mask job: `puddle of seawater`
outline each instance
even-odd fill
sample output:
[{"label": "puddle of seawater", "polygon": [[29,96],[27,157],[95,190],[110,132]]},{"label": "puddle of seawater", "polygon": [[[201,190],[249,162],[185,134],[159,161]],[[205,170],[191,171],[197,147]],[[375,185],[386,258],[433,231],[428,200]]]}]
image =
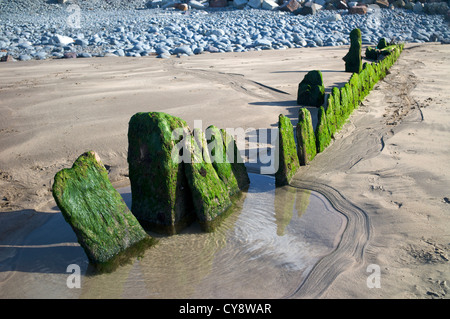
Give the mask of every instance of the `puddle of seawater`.
[{"label": "puddle of seawater", "polygon": [[[55,214],[41,227],[30,234],[23,245],[11,247],[11,257],[8,266],[0,266],[0,297],[5,298],[222,298],[280,298],[296,288],[318,260],[336,248],[345,225],[345,219],[320,193],[289,187],[275,188],[274,177],[249,173],[252,185],[236,204],[235,212],[226,219],[214,233],[202,233],[196,222],[180,234],[173,236],[158,236],[159,243],[146,251],[142,258],[136,259],[111,273],[88,276],[88,261],[72,230],[59,213]],[[81,288],[69,289],[66,283],[69,275],[66,271],[68,264],[79,264],[82,273]],[[127,203],[131,204],[130,187],[119,190]],[[1,272],[4,278],[2,283]]]}]

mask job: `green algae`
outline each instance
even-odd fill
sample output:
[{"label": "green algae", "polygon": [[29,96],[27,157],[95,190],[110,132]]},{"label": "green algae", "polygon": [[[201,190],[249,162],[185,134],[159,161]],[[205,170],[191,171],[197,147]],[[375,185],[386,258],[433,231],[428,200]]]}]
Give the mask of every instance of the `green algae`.
[{"label": "green algae", "polygon": [[323,84],[323,80],[321,71],[314,70],[307,73],[301,82],[299,83],[297,95],[297,105],[314,106],[319,106],[324,103],[325,89]]},{"label": "green algae", "polygon": [[[325,110],[322,106],[319,109],[318,122],[315,133],[316,153],[322,152],[328,145],[337,132],[340,130],[354,110],[358,108],[363,100],[370,92],[376,83],[384,78],[388,72],[389,68],[395,63],[404,48],[404,44],[388,45],[381,50],[375,49],[378,51],[384,50],[389,52],[389,54],[380,54],[381,60],[371,63],[364,63],[358,70],[358,72],[354,71],[347,83],[341,88],[333,87],[328,97]],[[297,129],[298,155],[301,165],[304,165],[309,160],[305,157],[307,153],[305,141],[310,140],[304,136],[308,135],[305,129],[306,126],[301,124],[300,118],[305,116],[304,111],[299,112],[299,122]],[[361,36],[359,30],[355,28],[352,32],[353,43],[357,46]],[[343,60],[349,60],[351,55],[352,47],[349,52]],[[360,56],[356,61],[361,59]]]},{"label": "green algae", "polygon": [[128,139],[129,146],[128,153],[129,173],[132,195],[132,212],[143,225],[148,229],[167,234],[175,234],[195,220],[192,199],[184,172],[184,164],[182,160],[183,152],[187,152],[185,147],[178,152],[173,152],[176,146],[187,140],[190,131],[185,121],[179,118],[160,112],[140,112],[132,116],[129,122]]},{"label": "green algae", "polygon": [[319,110],[318,119],[318,123],[316,129],[315,136],[316,134],[316,141],[317,153],[323,152],[325,149],[329,144],[331,140],[330,134],[329,132],[326,114],[324,108],[321,106]]},{"label": "green algae", "polygon": [[384,38],[380,38],[376,48],[380,50],[386,48],[388,45],[389,47],[389,45],[386,39]]},{"label": "green algae", "polygon": [[[232,135],[227,133],[225,129],[220,129],[221,138],[223,143],[223,161],[230,164],[229,165],[231,169],[232,178],[236,180],[238,188],[238,191],[242,191],[247,189],[250,184],[250,179],[247,172],[244,161],[238,148],[235,140]],[[230,195],[233,195],[237,192],[231,192]],[[219,137],[218,132],[214,133]],[[215,164],[213,160],[213,165]]]},{"label": "green algae", "polygon": [[73,229],[79,242],[91,263],[105,269],[112,269],[115,265],[120,264],[136,252],[141,252],[155,241],[141,227],[138,221],[128,208],[121,196],[114,188],[109,180],[107,171],[95,152],[90,151],[79,156],[70,169],[64,169],[55,174],[53,188],[53,196],[65,219]]},{"label": "green algae", "polygon": [[335,122],[336,124],[336,133],[340,130],[344,123],[345,122],[344,117],[344,111],[341,105],[341,93],[339,88],[337,87],[333,87],[331,93],[332,99],[334,103]]},{"label": "green algae", "polygon": [[280,113],[278,124],[279,150],[278,154],[279,156],[278,169],[275,175],[275,182],[276,186],[281,186],[289,184],[292,178],[300,167],[295,140],[294,133],[294,128],[289,118],[281,114]]},{"label": "green algae", "polygon": [[350,47],[348,53],[342,58],[345,62],[345,71],[348,72],[359,73],[362,69],[361,45],[362,46],[361,32],[358,28],[351,30],[350,37]]},{"label": "green algae", "polygon": [[350,76],[349,84],[350,88],[352,91],[352,96],[353,100],[352,101],[352,106],[353,110],[358,108],[361,100],[360,99],[360,77],[358,73],[353,73],[351,77]]},{"label": "green algae", "polygon": [[317,150],[314,130],[313,128],[311,115],[309,111],[305,108],[300,108],[299,113],[299,118],[298,123],[296,127],[296,132],[298,147],[297,145],[298,158],[301,166],[306,165],[316,157]]},{"label": "green algae", "polygon": [[354,109],[354,100],[352,87],[351,87],[349,82],[347,82],[344,86],[345,91],[346,89],[347,96],[347,100],[348,102],[346,114],[346,120],[351,115]]},{"label": "green algae", "polygon": [[239,185],[232,168],[232,163],[228,159],[227,155],[224,141],[220,129],[211,124],[206,130],[206,136],[208,144],[208,148],[211,158],[212,164],[217,173],[219,177],[226,186],[228,190],[230,196],[240,191]]},{"label": "green algae", "polygon": [[368,46],[365,51],[365,57],[368,59],[373,60],[377,60],[379,55],[379,50],[370,46]]},{"label": "green algae", "polygon": [[212,223],[231,206],[231,201],[227,187],[216,172],[209,157],[208,147],[204,133],[199,129],[194,129],[193,134],[189,138],[191,139],[190,146],[191,161],[185,164],[185,172],[192,195],[193,202],[198,222],[204,231],[210,231]]},{"label": "green algae", "polygon": [[229,134],[223,129],[221,129],[222,139],[224,143],[224,148],[227,158],[228,162],[230,162],[234,177],[237,179],[238,186],[241,191],[245,190],[249,187],[250,183],[250,179],[243,159],[241,156],[240,151],[237,146],[236,142],[233,136]]},{"label": "green algae", "polygon": [[351,107],[349,104],[348,89],[347,91],[348,84],[347,84],[340,88],[340,93],[341,117],[341,122],[343,125],[346,121],[351,111]]},{"label": "green algae", "polygon": [[327,103],[326,114],[328,124],[328,128],[330,136],[333,137],[337,131],[337,119],[335,109],[335,104],[333,94],[328,95]]}]

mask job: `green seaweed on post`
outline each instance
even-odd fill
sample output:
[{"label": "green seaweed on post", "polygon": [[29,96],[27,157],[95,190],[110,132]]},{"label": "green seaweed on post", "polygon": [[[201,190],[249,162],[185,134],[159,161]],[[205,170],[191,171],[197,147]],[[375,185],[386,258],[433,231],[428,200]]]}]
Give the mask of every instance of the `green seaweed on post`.
[{"label": "green seaweed on post", "polygon": [[358,108],[359,107],[360,97],[360,91],[359,74],[355,73],[354,72],[350,78],[349,83],[350,88],[352,91],[352,100],[353,110]]},{"label": "green seaweed on post", "polygon": [[293,177],[300,167],[294,135],[294,129],[292,124],[289,118],[281,114],[280,113],[278,124],[279,149],[278,156],[279,154],[278,169],[275,175],[275,180],[276,186],[281,186],[288,185]]},{"label": "green seaweed on post", "polygon": [[306,165],[313,160],[317,153],[317,149],[315,137],[315,133],[313,128],[311,115],[309,111],[305,108],[300,108],[299,113],[299,119],[296,128],[297,143],[298,143],[297,149],[299,161],[302,166]]},{"label": "green seaweed on post", "polygon": [[197,219],[202,229],[207,232],[214,228],[220,215],[222,215],[232,204],[227,187],[218,175],[212,164],[211,160],[207,151],[208,147],[204,133],[199,129],[194,129],[193,134],[189,137],[191,140],[189,144],[190,148],[190,154],[191,160],[185,163],[185,172],[190,190],[192,194],[192,198]]},{"label": "green seaweed on post", "polygon": [[181,119],[162,112],[140,112],[132,116],[129,122],[128,137],[128,152],[129,174],[132,196],[132,206],[131,210],[144,227],[150,230],[168,234],[175,234],[195,220],[192,201],[184,171],[184,164],[182,160],[182,150],[174,153],[178,145],[183,145],[187,140],[190,130],[185,121]]},{"label": "green seaweed on post", "polygon": [[109,271],[121,264],[136,253],[141,253],[155,242],[145,231],[131,212],[119,193],[112,185],[108,177],[108,173],[97,154],[93,150],[80,155],[70,169],[63,169],[55,175],[52,194],[64,218],[74,231],[81,246],[84,250],[91,264]]},{"label": "green seaweed on post", "polygon": [[386,48],[388,45],[389,47],[389,45],[386,39],[384,38],[380,38],[376,48],[380,50]]},{"label": "green seaweed on post", "polygon": [[325,149],[329,144],[331,140],[330,134],[329,132],[326,114],[324,109],[322,105],[319,110],[318,119],[318,123],[316,129],[315,136],[316,134],[316,141],[317,153],[323,152]]},{"label": "green seaweed on post", "polygon": [[350,32],[350,47],[348,53],[342,58],[345,62],[345,71],[348,72],[359,73],[362,68],[361,48],[362,44],[361,32],[357,27]]},{"label": "green seaweed on post", "polygon": [[326,115],[328,123],[328,128],[330,136],[333,137],[335,134],[337,130],[337,119],[335,109],[335,104],[334,99],[332,94],[330,94],[329,96],[328,94],[327,104]]},{"label": "green seaweed on post", "polygon": [[348,117],[349,113],[349,108],[350,110],[348,95],[347,88],[345,85],[340,89],[341,105],[341,111],[342,109],[341,116],[341,121],[342,125],[345,123]]},{"label": "green seaweed on post", "polygon": [[250,184],[250,180],[248,174],[243,158],[241,156],[240,151],[237,146],[236,142],[233,136],[229,134],[223,129],[221,129],[222,139],[224,143],[224,150],[226,154],[228,162],[232,163],[231,164],[231,168],[236,179],[238,184],[239,189],[242,191],[248,188]]},{"label": "green seaweed on post", "polygon": [[347,82],[343,87],[346,92],[347,96],[347,106],[346,119],[348,119],[352,113],[354,109],[354,102],[353,95],[353,91],[351,87],[349,82]]},{"label": "green seaweed on post", "polygon": [[315,70],[308,72],[298,86],[297,97],[297,105],[314,106],[318,106],[322,105],[324,101],[325,89],[323,84],[323,80],[321,71]]},{"label": "green seaweed on post", "polygon": [[336,127],[336,131],[340,130],[343,124],[343,110],[341,104],[341,100],[340,91],[338,87],[333,87],[332,90],[331,96],[333,97],[334,107],[335,119]]},{"label": "green seaweed on post", "polygon": [[212,156],[211,160],[214,168],[216,172],[219,177],[223,182],[227,188],[230,196],[235,194],[240,191],[239,185],[235,175],[232,168],[232,163],[228,159],[225,146],[225,143],[222,136],[221,130],[213,125],[210,125],[206,130],[206,138],[207,138],[209,154]]}]

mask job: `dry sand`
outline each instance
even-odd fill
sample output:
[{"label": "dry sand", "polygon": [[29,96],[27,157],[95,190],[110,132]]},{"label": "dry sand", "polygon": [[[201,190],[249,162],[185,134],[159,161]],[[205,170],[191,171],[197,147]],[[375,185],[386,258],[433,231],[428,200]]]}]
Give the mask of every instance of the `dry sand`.
[{"label": "dry sand", "polygon": [[[18,246],[30,231],[41,225],[56,208],[50,191],[53,177],[58,170],[70,166],[79,155],[88,150],[96,150],[109,170],[111,180],[118,185],[127,185],[127,131],[129,118],[139,111],[163,111],[185,119],[191,127],[195,120],[202,120],[203,128],[213,124],[221,128],[257,129],[275,127],[280,113],[291,117],[295,124],[298,112],[296,101],[297,85],[308,71],[316,69],[322,70],[327,88],[345,83],[351,74],[343,72],[343,59],[348,47],[328,48],[201,55],[167,60],[153,58],[103,58],[3,63],[0,81],[0,262],[11,260],[14,250],[2,251],[1,245]],[[319,262],[303,285],[291,293],[291,298],[449,298],[450,214],[450,106],[447,102],[450,97],[450,45],[424,44],[407,46],[387,77],[377,85],[329,147],[296,175],[293,185],[317,190],[330,199],[347,218],[348,225],[337,250]],[[368,268],[371,264],[379,265],[381,271],[380,288],[367,288]],[[20,280],[20,276],[12,276],[5,267],[0,269],[0,286],[8,280]]]}]

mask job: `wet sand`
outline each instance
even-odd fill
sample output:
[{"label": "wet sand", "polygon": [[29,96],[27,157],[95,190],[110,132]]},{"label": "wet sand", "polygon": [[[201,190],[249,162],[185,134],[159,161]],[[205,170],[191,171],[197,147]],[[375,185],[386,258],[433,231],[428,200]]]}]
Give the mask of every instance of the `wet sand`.
[{"label": "wet sand", "polygon": [[[132,257],[129,262],[110,273],[98,273],[91,267],[71,228],[58,213],[52,214],[46,222],[26,236],[22,244],[0,246],[4,252],[9,251],[14,257],[6,260],[10,267],[1,269],[4,276],[0,298],[61,298],[159,298],[169,299],[206,298],[255,298],[260,299],[285,297],[303,281],[317,261],[336,249],[346,225],[345,216],[334,209],[321,194],[288,186],[276,189],[274,177],[250,173],[251,187],[234,203],[233,212],[214,233],[202,233],[196,222],[176,236],[166,236],[150,233],[154,237],[158,239],[158,243],[149,249],[139,258]],[[81,267],[81,289],[68,289],[66,283],[69,273],[65,271],[70,263]],[[131,204],[130,186],[118,189],[130,208]]]},{"label": "wet sand", "polygon": [[[27,269],[11,273],[8,269],[24,244],[24,239],[35,229],[45,224],[57,211],[51,195],[51,186],[54,173],[70,165],[85,150],[97,150],[110,173],[110,178],[118,187],[127,184],[127,130],[129,118],[138,111],[163,111],[185,119],[191,127],[195,120],[202,120],[203,128],[213,124],[221,128],[261,129],[275,127],[280,113],[289,116],[295,124],[298,112],[296,97],[297,85],[308,71],[316,69],[322,70],[327,88],[345,83],[350,75],[343,71],[342,57],[347,53],[347,47],[221,54],[208,54],[178,59],[164,60],[151,57],[137,59],[125,58],[85,59],[2,63],[3,76],[0,80],[0,245],[15,246],[15,250],[1,249],[0,287],[20,279]],[[448,298],[449,266],[449,170],[450,110],[447,104],[449,76],[449,44],[408,45],[386,79],[378,84],[351,118],[333,143],[308,166],[302,168],[293,181],[294,186],[316,190],[331,201],[350,220],[338,249],[315,266],[305,283],[292,289],[288,294],[292,298],[312,297],[335,298]],[[366,280],[370,274],[366,270],[371,263],[381,267],[381,288],[368,288]],[[65,246],[65,242],[54,242],[49,245]]]}]

